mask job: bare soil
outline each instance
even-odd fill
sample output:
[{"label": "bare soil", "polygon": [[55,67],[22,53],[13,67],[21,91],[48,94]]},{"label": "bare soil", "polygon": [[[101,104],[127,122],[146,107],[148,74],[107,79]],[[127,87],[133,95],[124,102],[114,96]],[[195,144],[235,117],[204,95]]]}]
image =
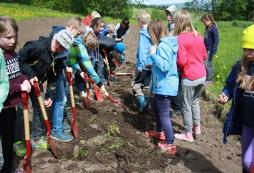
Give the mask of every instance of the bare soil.
[{"label": "bare soil", "polygon": [[[230,138],[227,145],[222,144],[222,125],[211,112],[208,112],[211,102],[203,100],[201,102],[201,107],[202,113],[201,117],[202,129],[202,135],[193,143],[189,143],[175,140],[178,152],[175,157],[170,157],[160,151],[156,145],[156,141],[151,141],[144,135],[144,131],[155,127],[155,118],[151,111],[142,114],[138,114],[135,104],[135,98],[132,93],[131,84],[131,77],[122,77],[117,78],[113,85],[107,88],[113,96],[121,101],[121,105],[115,105],[106,99],[102,102],[92,101],[90,108],[87,109],[82,106],[82,100],[76,99],[77,111],[77,117],[79,132],[79,138],[69,143],[62,143],[56,142],[58,154],[58,159],[54,158],[49,151],[34,151],[32,157],[33,172],[45,173],[86,172],[98,172],[102,173],[109,172],[130,172],[135,173],[140,172],[159,173],[163,172],[168,173],[186,173],[190,172],[205,173],[237,173],[241,172],[241,160],[240,143],[237,137]],[[38,18],[18,23],[20,29],[19,36],[20,48],[26,41],[37,39],[39,35],[48,35],[53,25],[64,24],[65,19],[56,18],[50,19],[42,19]],[[118,69],[119,72],[134,71],[137,44],[139,29],[137,25],[131,25],[129,33],[124,41],[127,46],[126,52],[127,62],[124,66]],[[172,119],[174,131],[179,133],[183,128],[182,117],[174,115]],[[22,168],[21,160],[17,168],[18,169]]]}]

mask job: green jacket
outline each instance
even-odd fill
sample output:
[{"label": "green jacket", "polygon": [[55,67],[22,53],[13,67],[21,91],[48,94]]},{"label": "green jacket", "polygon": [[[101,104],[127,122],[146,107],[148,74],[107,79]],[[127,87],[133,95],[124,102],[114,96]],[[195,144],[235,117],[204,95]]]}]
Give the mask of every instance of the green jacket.
[{"label": "green jacket", "polygon": [[3,104],[5,101],[8,95],[9,91],[9,80],[8,76],[5,62],[2,50],[0,47],[0,94],[1,92],[0,97],[0,113],[3,107]]}]

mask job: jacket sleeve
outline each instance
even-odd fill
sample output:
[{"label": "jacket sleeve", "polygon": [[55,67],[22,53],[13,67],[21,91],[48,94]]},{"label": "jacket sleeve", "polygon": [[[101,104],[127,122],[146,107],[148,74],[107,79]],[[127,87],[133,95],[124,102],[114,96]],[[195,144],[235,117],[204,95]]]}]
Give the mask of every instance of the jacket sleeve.
[{"label": "jacket sleeve", "polygon": [[180,69],[180,70],[184,70],[183,69],[187,63],[187,52],[183,44],[179,41],[178,42],[178,47],[179,45],[177,59],[177,64]]},{"label": "jacket sleeve", "polygon": [[233,96],[234,92],[234,88],[237,83],[236,82],[237,76],[239,72],[239,69],[238,71],[240,64],[240,62],[237,62],[233,67],[227,78],[225,87],[224,88],[222,91],[223,93],[227,95],[230,100]]},{"label": "jacket sleeve", "polygon": [[1,49],[0,50],[0,94],[1,92],[0,97],[0,113],[3,107],[3,104],[5,101],[8,95],[9,87],[9,80],[6,67],[5,62]]},{"label": "jacket sleeve", "polygon": [[153,64],[153,66],[155,66],[161,70],[162,72],[166,72],[169,71],[171,66],[173,62],[173,54],[172,50],[167,49],[166,51],[166,48],[160,47],[161,48],[157,48],[156,54],[152,55],[151,57]]},{"label": "jacket sleeve", "polygon": [[212,34],[213,38],[212,37],[213,41],[213,44],[211,49],[211,53],[214,54],[218,51],[217,50],[219,42],[219,35],[218,30],[216,26],[213,26],[211,29]]},{"label": "jacket sleeve", "polygon": [[37,59],[40,55],[40,49],[38,49],[38,45],[36,45],[36,42],[29,42],[24,45],[24,46],[18,53],[18,57],[20,65],[21,72],[24,74],[30,79],[36,76],[36,74],[31,67],[31,65],[29,64],[36,63],[36,57]]},{"label": "jacket sleeve", "polygon": [[149,39],[141,34],[139,37],[138,49],[137,58],[137,66],[136,66],[139,71],[142,71],[145,67],[146,65],[150,64],[150,46],[151,44]]}]

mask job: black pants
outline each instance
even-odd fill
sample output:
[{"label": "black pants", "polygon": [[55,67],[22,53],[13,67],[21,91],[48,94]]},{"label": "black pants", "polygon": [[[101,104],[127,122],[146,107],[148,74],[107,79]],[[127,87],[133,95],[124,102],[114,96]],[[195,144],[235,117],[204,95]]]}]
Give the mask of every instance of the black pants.
[{"label": "black pants", "polygon": [[0,114],[0,133],[2,141],[2,149],[4,161],[4,164],[1,170],[1,173],[10,173],[12,172],[13,160],[13,147],[14,135],[15,125],[16,111],[15,107],[11,107],[9,108],[3,109]]}]

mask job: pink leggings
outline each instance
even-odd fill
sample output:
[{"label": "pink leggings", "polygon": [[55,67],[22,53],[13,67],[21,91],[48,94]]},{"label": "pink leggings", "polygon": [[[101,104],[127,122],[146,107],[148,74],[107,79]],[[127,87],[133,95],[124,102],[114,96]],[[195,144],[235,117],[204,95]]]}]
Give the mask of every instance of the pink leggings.
[{"label": "pink leggings", "polygon": [[245,169],[250,170],[251,165],[254,164],[254,128],[252,128],[244,126],[241,138],[242,146],[242,159],[243,165]]}]

